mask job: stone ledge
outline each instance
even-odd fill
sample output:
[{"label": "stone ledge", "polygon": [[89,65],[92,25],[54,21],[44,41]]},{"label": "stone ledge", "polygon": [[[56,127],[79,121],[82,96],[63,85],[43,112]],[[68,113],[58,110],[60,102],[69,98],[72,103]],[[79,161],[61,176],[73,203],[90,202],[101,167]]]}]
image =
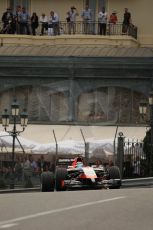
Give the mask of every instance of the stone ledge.
[{"label": "stone ledge", "polygon": [[22,35],[7,35],[1,34],[0,37],[0,46],[11,46],[9,45],[28,46],[26,45],[36,46],[40,45],[40,46],[44,45],[53,46],[59,46],[63,45],[68,46],[78,45],[81,46],[87,45],[91,47],[108,46],[114,46],[118,47],[122,46],[131,47],[137,47],[139,46],[139,42],[133,38],[129,36],[125,35],[113,35],[109,36],[91,35],[70,35],[50,36],[42,36]]}]

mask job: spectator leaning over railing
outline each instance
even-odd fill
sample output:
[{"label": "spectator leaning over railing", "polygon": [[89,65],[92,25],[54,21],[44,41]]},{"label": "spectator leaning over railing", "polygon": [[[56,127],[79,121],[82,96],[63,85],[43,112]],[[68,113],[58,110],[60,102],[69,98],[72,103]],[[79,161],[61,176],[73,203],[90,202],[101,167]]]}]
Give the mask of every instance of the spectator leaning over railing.
[{"label": "spectator leaning over railing", "polygon": [[84,29],[83,27],[84,33],[85,34],[90,34],[91,33],[91,29],[92,15],[92,10],[88,7],[90,6],[86,5],[85,9],[82,11],[81,16],[83,20],[83,25]]},{"label": "spectator leaning over railing", "polygon": [[110,14],[109,23],[116,24],[118,20],[117,18],[117,14],[116,11],[113,11],[111,15]]},{"label": "spectator leaning over railing", "polygon": [[98,13],[98,17],[99,29],[99,34],[102,35],[106,35],[107,20],[107,12],[105,11],[105,7],[102,7],[102,10]]},{"label": "spectator leaning over railing", "polygon": [[25,34],[29,35],[30,34],[29,25],[29,19],[30,19],[29,15],[26,11],[25,7],[22,7],[22,11],[20,17],[20,34]]},{"label": "spectator leaning over railing", "polygon": [[3,28],[1,32],[1,33],[8,34],[13,34],[14,32],[14,26],[13,28],[14,23],[14,19],[13,14],[11,8],[6,8],[8,9],[4,12],[2,16]]},{"label": "spectator leaning over railing", "polygon": [[53,37],[54,33],[53,24],[53,19],[50,11],[50,14],[48,18],[48,35],[52,35]]},{"label": "spectator leaning over railing", "polygon": [[16,24],[15,28],[15,32],[16,34],[20,34],[20,21],[21,17],[22,9],[20,5],[17,5],[16,8],[16,12],[14,16],[15,16],[15,26]]},{"label": "spectator leaning over railing", "polygon": [[125,8],[124,16],[123,20],[122,31],[123,34],[128,34],[128,30],[131,23],[132,23],[131,20],[131,14],[128,10],[128,8]]},{"label": "spectator leaning over railing", "polygon": [[53,10],[52,12],[51,10],[50,15],[48,19],[48,35],[59,35],[59,18],[57,14],[57,12],[56,14]]},{"label": "spectator leaning over railing", "polygon": [[31,24],[32,34],[35,35],[36,35],[36,30],[38,27],[38,17],[36,13],[37,12],[33,12],[32,16],[31,17]]},{"label": "spectator leaning over railing", "polygon": [[79,15],[76,8],[74,7],[76,6],[72,6],[71,8],[67,13],[67,18],[66,18],[68,25],[68,33],[71,34],[71,31],[74,35],[76,31],[76,16],[78,16]]},{"label": "spectator leaning over railing", "polygon": [[116,24],[118,20],[116,11],[113,11],[111,15],[110,14],[109,23],[109,34],[112,35],[116,34],[117,30],[116,32]]},{"label": "spectator leaning over railing", "polygon": [[39,35],[44,35],[44,30],[47,31],[48,31],[48,17],[44,14],[46,13],[42,13],[41,17],[40,15],[39,21],[41,25],[41,34]]}]

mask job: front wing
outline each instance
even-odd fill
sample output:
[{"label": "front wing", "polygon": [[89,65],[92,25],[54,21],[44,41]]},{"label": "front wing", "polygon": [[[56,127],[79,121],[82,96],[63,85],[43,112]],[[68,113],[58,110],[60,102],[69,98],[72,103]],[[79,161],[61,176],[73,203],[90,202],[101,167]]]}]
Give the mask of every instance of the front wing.
[{"label": "front wing", "polygon": [[84,181],[83,179],[83,181],[72,179],[70,180],[64,180],[64,183],[67,189],[101,189],[105,188],[103,189],[110,188],[120,188],[121,184],[121,180],[119,179],[108,179],[108,180],[106,179],[101,181],[97,181],[93,179],[89,179]]}]

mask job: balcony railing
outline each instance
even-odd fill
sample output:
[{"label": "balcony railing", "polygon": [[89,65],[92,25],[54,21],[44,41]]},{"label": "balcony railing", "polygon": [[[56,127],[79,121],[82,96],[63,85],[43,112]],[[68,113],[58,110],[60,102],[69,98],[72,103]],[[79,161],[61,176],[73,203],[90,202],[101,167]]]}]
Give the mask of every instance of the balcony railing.
[{"label": "balcony railing", "polygon": [[[57,24],[53,25],[51,29],[49,34],[47,29],[44,29],[44,35],[50,35],[75,34],[79,35],[80,34],[99,35],[100,34],[99,23],[95,21],[85,23],[81,21],[77,21],[76,23],[70,23],[63,21],[61,21]],[[131,24],[129,26],[126,32],[123,33],[123,27],[122,23],[112,24],[108,23],[107,26],[106,31],[106,35],[127,35],[132,37],[135,39],[137,39],[137,28],[135,25]],[[3,25],[1,21],[0,24],[0,28],[1,34],[13,34],[16,32],[12,32],[10,29],[10,25],[8,25],[8,28],[3,29]],[[38,27],[36,30],[36,35],[41,35],[41,30],[42,26],[40,23]],[[29,23],[28,25],[30,33],[28,34],[32,34],[32,31],[31,26]],[[25,30],[25,34],[27,34],[26,32]],[[56,29],[56,34],[55,32]]]},{"label": "balcony railing", "polygon": [[[123,34],[122,29],[122,23],[112,24],[108,23],[107,26],[106,31],[106,35],[127,35],[131,36],[136,39],[137,39],[137,27],[131,24],[125,34],[124,32]],[[96,35],[100,34],[99,22],[91,22],[87,24],[82,22],[77,22],[76,24],[75,22],[74,28],[75,34],[87,34]],[[64,34],[70,34],[70,30],[71,32],[72,35],[73,33],[73,26],[71,26],[71,24],[64,22],[60,22],[60,28]],[[70,29],[71,27],[71,31]]]}]

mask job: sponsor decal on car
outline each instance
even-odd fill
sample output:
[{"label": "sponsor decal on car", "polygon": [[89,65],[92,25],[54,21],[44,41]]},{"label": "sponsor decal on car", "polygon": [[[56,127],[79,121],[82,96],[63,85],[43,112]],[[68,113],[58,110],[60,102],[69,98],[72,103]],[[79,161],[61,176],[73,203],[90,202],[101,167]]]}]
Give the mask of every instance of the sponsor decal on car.
[{"label": "sponsor decal on car", "polygon": [[83,167],[82,169],[87,179],[88,178],[93,179],[97,178],[97,176],[93,168],[91,167]]}]

